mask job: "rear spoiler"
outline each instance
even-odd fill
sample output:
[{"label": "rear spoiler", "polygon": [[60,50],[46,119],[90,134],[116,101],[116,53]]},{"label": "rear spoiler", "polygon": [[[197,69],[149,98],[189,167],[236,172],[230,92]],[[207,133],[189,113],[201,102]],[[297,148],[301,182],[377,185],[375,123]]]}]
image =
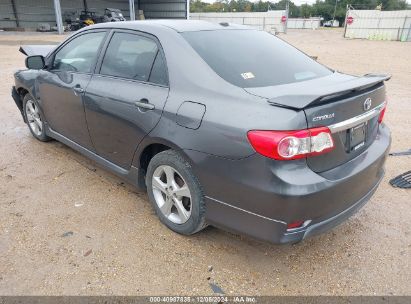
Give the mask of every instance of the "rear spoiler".
[{"label": "rear spoiler", "polygon": [[285,95],[272,98],[268,100],[269,103],[275,105],[283,106],[294,109],[302,109],[314,104],[321,103],[334,98],[340,98],[344,95],[350,94],[370,88],[390,79],[392,75],[372,74],[367,74],[361,77],[357,77],[351,80],[324,86],[315,86],[300,92],[294,95]]},{"label": "rear spoiler", "polygon": [[27,56],[40,55],[41,55],[45,57],[58,45],[24,45],[20,47],[19,51],[25,55]]}]

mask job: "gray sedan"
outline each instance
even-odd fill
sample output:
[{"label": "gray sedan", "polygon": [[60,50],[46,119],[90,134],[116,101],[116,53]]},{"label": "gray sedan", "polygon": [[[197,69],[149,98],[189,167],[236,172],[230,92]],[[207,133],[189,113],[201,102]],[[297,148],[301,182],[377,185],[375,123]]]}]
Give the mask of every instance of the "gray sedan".
[{"label": "gray sedan", "polygon": [[173,231],[187,235],[198,232],[208,224],[276,243],[296,242],[337,225],[365,204],[375,191],[384,174],[383,167],[390,144],[390,132],[382,121],[386,107],[385,84],[387,76],[370,74],[360,77],[339,73],[328,68],[271,34],[243,26],[225,23],[215,24],[199,21],[172,21],[159,20],[100,24],[85,28],[75,33],[58,46],[23,46],[20,50],[26,54],[26,69],[16,72],[12,95],[33,136],[41,141],[58,140],[92,159],[140,189],[147,189],[149,198],[160,220]]}]

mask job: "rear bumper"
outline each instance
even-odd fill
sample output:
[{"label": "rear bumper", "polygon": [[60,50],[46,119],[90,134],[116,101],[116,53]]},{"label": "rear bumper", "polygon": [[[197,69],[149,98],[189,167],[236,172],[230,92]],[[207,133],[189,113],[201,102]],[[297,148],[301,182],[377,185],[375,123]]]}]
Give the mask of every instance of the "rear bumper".
[{"label": "rear bumper", "polygon": [[[289,162],[281,162],[268,159],[258,155],[254,155],[242,160],[235,161],[203,155],[192,151],[187,153],[194,163],[193,167],[206,193],[206,213],[207,221],[212,225],[267,241],[278,243],[297,242],[305,238],[328,230],[345,220],[365,204],[376,190],[384,175],[384,164],[390,145],[391,140],[388,128],[381,125],[378,136],[371,146],[363,153],[354,159],[336,168],[320,174],[314,173],[307,165],[305,160]],[[303,228],[287,231],[287,224],[296,220],[311,221],[308,225]]]},{"label": "rear bumper", "polygon": [[[245,210],[240,210],[234,207],[207,197],[207,211],[211,218],[211,222],[217,226],[227,230],[244,234],[263,240],[275,243],[296,243],[308,237],[320,234],[333,228],[345,221],[365,205],[378,188],[379,182],[365,196],[345,210],[331,217],[319,222],[307,226],[301,229],[297,229],[292,232],[287,232],[285,222],[271,219],[255,214],[249,212]],[[222,223],[232,223],[227,225]]]},{"label": "rear bumper", "polygon": [[379,182],[371,189],[372,190],[368,193],[358,201],[345,210],[336,215],[329,218],[320,222],[310,225],[300,232],[292,233],[285,233],[283,237],[280,242],[283,243],[290,242],[299,241],[307,237],[316,235],[327,231],[342,223],[347,219],[354,214],[366,204],[377,189],[380,182]]}]

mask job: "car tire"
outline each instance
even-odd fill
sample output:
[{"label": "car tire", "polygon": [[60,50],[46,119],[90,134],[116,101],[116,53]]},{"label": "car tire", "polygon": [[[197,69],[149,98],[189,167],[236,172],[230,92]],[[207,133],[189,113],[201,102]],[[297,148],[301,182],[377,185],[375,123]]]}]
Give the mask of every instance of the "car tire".
[{"label": "car tire", "polygon": [[40,141],[45,142],[49,141],[52,139],[46,135],[45,126],[45,121],[42,113],[41,112],[37,102],[30,94],[26,94],[23,99],[23,114],[30,131],[35,138]]},{"label": "car tire", "polygon": [[[207,226],[205,219],[205,207],[203,191],[199,182],[193,173],[190,164],[179,154],[173,150],[166,150],[155,155],[151,160],[148,166],[146,177],[146,184],[149,199],[162,223],[172,230],[180,234],[187,235],[191,235],[203,229]],[[167,187],[172,188],[167,190]],[[186,218],[189,212],[188,219]]]}]

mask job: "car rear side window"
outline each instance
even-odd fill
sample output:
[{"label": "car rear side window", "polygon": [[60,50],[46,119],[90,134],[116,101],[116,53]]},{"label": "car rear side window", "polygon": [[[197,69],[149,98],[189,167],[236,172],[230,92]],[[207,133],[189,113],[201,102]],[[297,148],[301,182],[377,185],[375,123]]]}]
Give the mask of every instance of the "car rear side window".
[{"label": "car rear side window", "polygon": [[101,68],[100,74],[138,80],[141,81],[148,81],[153,64],[158,52],[158,48],[156,42],[151,39],[139,35],[126,33],[115,33],[110,42],[104,57]]},{"label": "car rear side window", "polygon": [[107,32],[95,32],[93,33],[87,33],[75,38],[62,47],[56,54],[53,61],[52,70],[67,71],[73,72],[90,73],[97,58],[99,48]]},{"label": "car rear side window", "polygon": [[278,38],[266,32],[254,30],[219,30],[215,31],[208,31],[188,32],[182,33],[182,35],[207,64],[220,76],[227,81],[235,85],[243,88],[273,86],[307,80],[322,77],[332,73],[329,69],[309,57],[297,49]]},{"label": "car rear side window", "polygon": [[160,51],[157,52],[156,58],[153,65],[149,79],[149,82],[157,84],[166,86],[168,85],[168,81],[166,67],[163,57]]}]

